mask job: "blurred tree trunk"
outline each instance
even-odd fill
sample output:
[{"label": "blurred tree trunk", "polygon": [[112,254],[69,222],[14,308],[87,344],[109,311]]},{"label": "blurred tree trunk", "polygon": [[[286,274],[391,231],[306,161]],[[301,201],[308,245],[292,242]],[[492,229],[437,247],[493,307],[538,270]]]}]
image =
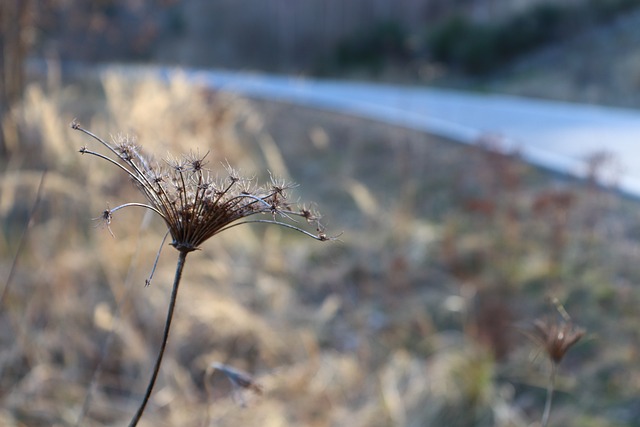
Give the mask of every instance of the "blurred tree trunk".
[{"label": "blurred tree trunk", "polygon": [[21,98],[25,82],[25,72],[24,65],[29,45],[28,33],[29,25],[29,11],[31,4],[31,0],[0,0],[0,130],[0,158],[5,158],[12,147],[17,144],[17,134],[15,126],[10,116],[11,106]]}]

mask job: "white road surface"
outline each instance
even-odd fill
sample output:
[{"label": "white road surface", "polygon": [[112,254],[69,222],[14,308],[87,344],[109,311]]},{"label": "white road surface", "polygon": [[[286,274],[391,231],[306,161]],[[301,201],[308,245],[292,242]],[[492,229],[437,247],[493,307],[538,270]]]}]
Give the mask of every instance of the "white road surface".
[{"label": "white road surface", "polygon": [[[640,197],[640,111],[520,98],[511,96],[469,93],[427,88],[312,79],[222,71],[183,71],[191,78],[208,86],[253,97],[284,101],[378,120],[428,132],[468,144],[476,143],[482,137],[498,138],[505,148],[518,148],[526,159],[532,163],[565,173],[580,176],[585,173],[585,159],[592,153],[606,151],[614,155],[621,175],[619,183],[620,190]],[[175,71],[164,69],[165,75]]]}]

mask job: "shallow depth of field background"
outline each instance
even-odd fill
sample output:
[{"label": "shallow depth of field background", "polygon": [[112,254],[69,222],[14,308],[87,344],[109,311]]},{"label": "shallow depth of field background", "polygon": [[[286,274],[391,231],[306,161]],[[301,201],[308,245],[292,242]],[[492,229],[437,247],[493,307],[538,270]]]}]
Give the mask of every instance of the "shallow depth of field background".
[{"label": "shallow depth of field background", "polygon": [[[65,61],[158,61],[186,65],[249,68],[422,83],[432,78],[439,84],[485,87],[501,84],[514,91],[535,92],[540,76],[558,74],[539,51],[495,60],[512,71],[509,78],[462,55],[452,62],[427,50],[424,57],[390,50],[370,63],[357,43],[368,30],[378,32],[378,16],[390,16],[412,36],[426,31],[411,12],[431,13],[434,28],[457,12],[479,23],[518,15],[539,2],[521,2],[511,10],[498,1],[452,2],[378,2],[359,22],[359,1],[343,7],[311,1],[305,10],[275,0],[258,7],[249,0],[235,6],[222,2],[164,2],[155,9],[146,1],[84,3],[31,1],[18,36],[25,46],[24,56],[6,47],[13,27],[3,19],[4,65],[19,58],[27,71],[19,94],[3,105],[3,138],[0,183],[0,426],[63,426],[80,425],[119,426],[127,423],[140,401],[160,341],[177,253],[165,243],[151,287],[144,288],[166,229],[159,219],[134,208],[115,213],[110,233],[96,219],[107,206],[144,201],[126,176],[110,164],[77,152],[82,145],[97,148],[96,143],[68,127],[74,118],[99,136],[134,135],[145,150],[160,158],[191,151],[209,152],[207,166],[215,175],[227,161],[246,175],[269,180],[269,172],[299,184],[291,196],[320,210],[329,235],[341,234],[339,241],[321,243],[276,226],[238,227],[213,238],[188,258],[171,335],[156,390],[140,426],[536,426],[543,411],[549,366],[543,347],[530,337],[535,319],[560,319],[553,300],[557,298],[587,335],[561,361],[550,426],[640,426],[639,316],[640,220],[638,203],[594,184],[601,178],[616,181],[616,161],[603,153],[591,153],[589,179],[579,182],[528,167],[513,155],[498,155],[489,150],[498,142],[487,140],[475,148],[360,119],[213,92],[177,74],[165,81],[108,72],[68,76]],[[302,28],[285,26],[314,8],[320,8],[325,30],[315,32],[323,56],[295,58]],[[614,87],[628,94],[640,72],[627,52],[622,83],[612,84],[601,69],[587,76],[595,100],[612,103]],[[594,28],[609,37],[616,27],[584,12],[582,24],[559,36],[552,48],[568,47],[572,55]],[[250,373],[262,388],[262,394],[232,387],[222,373],[209,369],[216,362]],[[633,16],[634,2],[571,2],[566,7],[605,7]],[[562,76],[548,82],[568,99],[580,100],[572,78]],[[540,73],[528,80],[518,73],[518,61],[529,60]],[[227,26],[204,25],[205,10]],[[2,19],[10,16],[11,0],[0,7]],[[281,60],[265,54],[275,45]],[[408,74],[397,72],[404,60]],[[4,95],[10,92],[4,72]]]}]

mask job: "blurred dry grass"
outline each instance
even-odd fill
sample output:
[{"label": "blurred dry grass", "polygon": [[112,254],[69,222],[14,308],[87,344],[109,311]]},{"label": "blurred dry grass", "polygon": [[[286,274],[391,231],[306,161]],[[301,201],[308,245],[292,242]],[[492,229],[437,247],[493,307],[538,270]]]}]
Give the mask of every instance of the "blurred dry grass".
[{"label": "blurred dry grass", "polygon": [[[544,175],[508,157],[490,155],[421,134],[351,118],[284,105],[252,102],[204,90],[181,79],[129,81],[117,75],[107,75],[101,83],[29,85],[23,104],[14,110],[22,141],[2,163],[0,187],[0,278],[8,278],[14,258],[17,263],[0,315],[0,424],[10,426],[74,426],[90,386],[93,398],[82,425],[121,425],[128,421],[143,392],[159,342],[174,266],[175,251],[165,248],[152,287],[143,286],[164,232],[159,221],[136,211],[117,213],[112,227],[115,239],[91,221],[106,207],[139,197],[128,181],[107,165],[75,153],[87,141],[67,128],[74,117],[97,134],[131,133],[152,153],[210,150],[211,169],[226,160],[249,174],[268,176],[267,169],[296,180],[301,200],[316,200],[330,231],[345,231],[341,243],[320,244],[280,229],[239,228],[220,235],[189,260],[165,360],[152,402],[140,425],[155,426],[265,426],[527,426],[539,419],[544,401],[545,365],[535,346],[516,331],[550,310],[544,296],[557,296],[591,337],[573,350],[562,365],[552,425],[577,426],[634,425],[640,371],[634,363],[638,348],[636,312],[640,223],[636,204],[590,186]],[[221,374],[206,375],[214,361],[251,373],[264,389],[263,395],[232,389]],[[16,253],[44,170],[43,194],[20,252]],[[103,367],[92,385],[92,376],[104,355]]]}]

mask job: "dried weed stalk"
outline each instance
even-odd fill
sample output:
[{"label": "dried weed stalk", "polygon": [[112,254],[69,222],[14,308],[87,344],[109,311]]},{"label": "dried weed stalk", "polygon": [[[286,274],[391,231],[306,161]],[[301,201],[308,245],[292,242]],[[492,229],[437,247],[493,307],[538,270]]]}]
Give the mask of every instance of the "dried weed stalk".
[{"label": "dried weed stalk", "polygon": [[[89,154],[105,160],[119,168],[128,175],[147,199],[147,203],[127,203],[104,211],[101,218],[108,229],[114,213],[126,207],[141,207],[153,211],[163,219],[173,240],[171,244],[179,253],[173,286],[160,349],[143,400],[128,426],[136,426],[144,411],[155,384],[166,346],[180,282],[187,254],[198,249],[208,239],[221,232],[238,225],[250,223],[270,223],[293,229],[322,242],[335,239],[325,234],[317,213],[306,207],[297,208],[289,203],[287,192],[294,185],[272,178],[268,186],[257,186],[254,179],[243,178],[229,166],[226,167],[226,177],[218,179],[207,168],[206,156],[192,153],[162,162],[155,161],[141,151],[141,147],[129,138],[123,137],[110,144],[73,121],[71,127],[91,137],[108,149],[112,156],[102,154],[84,147],[79,150],[83,154]],[[314,233],[307,231],[299,226],[296,217],[316,227]],[[267,215],[261,218],[254,218],[260,215]]]},{"label": "dried weed stalk", "polygon": [[539,319],[534,322],[533,329],[531,336],[540,345],[547,356],[551,364],[551,368],[547,390],[546,400],[541,421],[541,427],[545,427],[548,425],[555,386],[555,382],[558,366],[564,358],[567,353],[585,334],[585,330],[574,325],[564,307],[554,297],[553,301],[561,316],[563,321],[551,320],[547,318],[543,319]]}]

